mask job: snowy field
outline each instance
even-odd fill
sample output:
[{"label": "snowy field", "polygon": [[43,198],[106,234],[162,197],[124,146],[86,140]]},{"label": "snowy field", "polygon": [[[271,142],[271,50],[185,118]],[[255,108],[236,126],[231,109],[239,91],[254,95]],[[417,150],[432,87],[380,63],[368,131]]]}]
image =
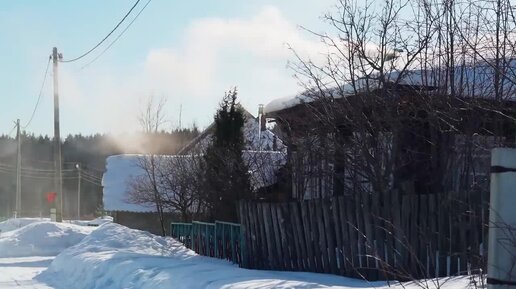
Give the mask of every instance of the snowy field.
[{"label": "snowy field", "polygon": [[[370,283],[365,281],[330,275],[310,273],[263,271],[242,269],[225,261],[201,256],[183,246],[172,238],[164,238],[101,220],[94,221],[102,225],[94,228],[83,222],[62,223],[60,224],[38,219],[19,219],[0,222],[0,288],[77,288],[99,289],[122,288],[222,288],[229,289],[252,288],[300,288],[304,289],[321,288],[387,288],[388,284],[381,282]],[[457,289],[472,287],[467,277],[447,279],[442,288]],[[426,287],[419,284],[400,284],[390,287],[407,288],[437,288],[431,280]]]}]

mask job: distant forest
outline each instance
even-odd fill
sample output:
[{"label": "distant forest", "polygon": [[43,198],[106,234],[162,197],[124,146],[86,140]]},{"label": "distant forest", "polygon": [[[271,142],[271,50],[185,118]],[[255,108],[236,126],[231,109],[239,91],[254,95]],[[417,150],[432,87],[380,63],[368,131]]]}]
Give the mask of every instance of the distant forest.
[{"label": "distant forest", "polygon": [[[83,218],[91,218],[103,210],[101,181],[105,168],[106,157],[118,154],[140,154],[144,153],[167,154],[174,154],[183,146],[199,134],[199,130],[194,127],[186,129],[179,129],[169,132],[163,131],[156,134],[137,133],[113,135],[109,134],[98,134],[89,136],[77,135],[69,135],[62,143],[63,167],[63,210],[64,218],[75,218],[77,214],[78,171],[76,165],[79,164],[81,171],[81,214]],[[48,192],[54,191],[53,178],[53,140],[47,136],[36,136],[32,134],[22,133],[21,140],[22,177],[21,182],[22,216],[49,216],[50,207],[46,198]],[[17,143],[15,138],[3,134],[0,138],[0,217],[11,216],[15,208]]]}]

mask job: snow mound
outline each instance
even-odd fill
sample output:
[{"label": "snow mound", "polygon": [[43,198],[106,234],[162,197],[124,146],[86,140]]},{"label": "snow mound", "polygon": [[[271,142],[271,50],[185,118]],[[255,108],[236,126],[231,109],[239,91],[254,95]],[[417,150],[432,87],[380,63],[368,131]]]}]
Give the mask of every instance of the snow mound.
[{"label": "snow mound", "polygon": [[16,219],[9,219],[0,223],[0,234],[3,233],[18,229],[32,223],[45,221],[49,221],[51,219],[45,218],[18,218]]},{"label": "snow mound", "polygon": [[[201,288],[223,288],[227,289],[244,288],[301,288],[305,289],[324,288],[355,288],[366,287],[387,288],[387,282],[376,282],[370,283],[365,281],[336,276],[312,273],[263,271],[242,269],[225,261],[201,256],[186,248],[172,238],[159,237],[146,232],[135,230],[116,224],[103,224],[78,244],[67,249],[57,256],[47,270],[38,275],[36,279],[57,288],[86,288],[90,289],[101,288],[105,289],[116,288],[168,288],[172,289]],[[453,289],[462,288],[464,286],[457,286]]]},{"label": "snow mound", "polygon": [[69,222],[76,225],[87,226],[99,226],[106,223],[112,223],[114,219],[110,216],[101,216],[103,217],[99,217],[92,220],[73,220]]},{"label": "snow mound", "polygon": [[37,222],[33,222],[22,227],[5,233],[0,233],[0,257],[15,257],[38,256],[53,256],[58,254],[65,249],[78,243],[94,229],[75,225],[42,221]]}]

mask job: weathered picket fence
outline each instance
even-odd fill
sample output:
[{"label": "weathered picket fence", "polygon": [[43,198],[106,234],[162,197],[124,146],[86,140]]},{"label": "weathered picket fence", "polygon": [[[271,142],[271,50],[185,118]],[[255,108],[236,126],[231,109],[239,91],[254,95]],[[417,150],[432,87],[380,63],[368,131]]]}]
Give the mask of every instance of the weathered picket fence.
[{"label": "weathered picket fence", "polygon": [[386,279],[407,279],[455,275],[462,274],[484,267],[484,256],[487,208],[478,195],[472,194],[468,196],[467,202],[457,202],[454,195],[396,195],[374,196],[365,193],[354,196],[347,196],[281,203],[240,202],[240,219],[246,246],[246,267],[250,268],[331,273],[371,280]]},{"label": "weathered picket fence", "polygon": [[245,266],[245,259],[243,258],[244,244],[240,224],[218,221],[210,223],[194,221],[191,223],[171,223],[171,235],[186,246],[201,255],[223,259],[225,259],[241,266]]}]

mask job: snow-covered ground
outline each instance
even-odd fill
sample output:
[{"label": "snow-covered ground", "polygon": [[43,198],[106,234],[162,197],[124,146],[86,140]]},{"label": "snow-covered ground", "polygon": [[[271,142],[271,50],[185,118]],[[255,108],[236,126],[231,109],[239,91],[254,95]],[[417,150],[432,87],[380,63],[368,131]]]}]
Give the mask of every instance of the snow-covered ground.
[{"label": "snow-covered ground", "polygon": [[0,258],[0,289],[10,288],[27,289],[42,289],[53,288],[36,280],[33,278],[46,269],[52,261],[54,257],[22,257],[20,258]]},{"label": "snow-covered ground", "polygon": [[[251,288],[301,288],[305,289],[318,288],[385,288],[389,286],[384,282],[369,283],[365,281],[329,275],[311,273],[264,271],[242,269],[225,261],[201,256],[183,246],[172,238],[165,238],[111,223],[105,223],[97,227],[87,227],[74,224],[58,224],[47,222],[36,222],[0,235],[0,243],[5,245],[0,251],[8,250],[18,253],[17,244],[10,240],[29,240],[28,236],[33,234],[32,245],[36,248],[40,248],[42,244],[62,251],[54,257],[35,257],[0,259],[0,288],[86,288],[90,289],[97,288],[220,288],[230,289]],[[444,289],[460,289],[468,287],[469,282],[468,278],[448,279]],[[415,284],[403,284],[405,288],[415,289],[421,287]],[[82,239],[77,242],[80,234]],[[431,285],[425,288],[436,287]]]},{"label": "snow-covered ground", "polygon": [[0,234],[0,257],[17,257],[40,256],[55,256],[65,249],[79,243],[87,235],[92,231],[94,227],[80,226],[63,223],[55,223],[47,221],[41,222],[34,222],[15,230]]}]

